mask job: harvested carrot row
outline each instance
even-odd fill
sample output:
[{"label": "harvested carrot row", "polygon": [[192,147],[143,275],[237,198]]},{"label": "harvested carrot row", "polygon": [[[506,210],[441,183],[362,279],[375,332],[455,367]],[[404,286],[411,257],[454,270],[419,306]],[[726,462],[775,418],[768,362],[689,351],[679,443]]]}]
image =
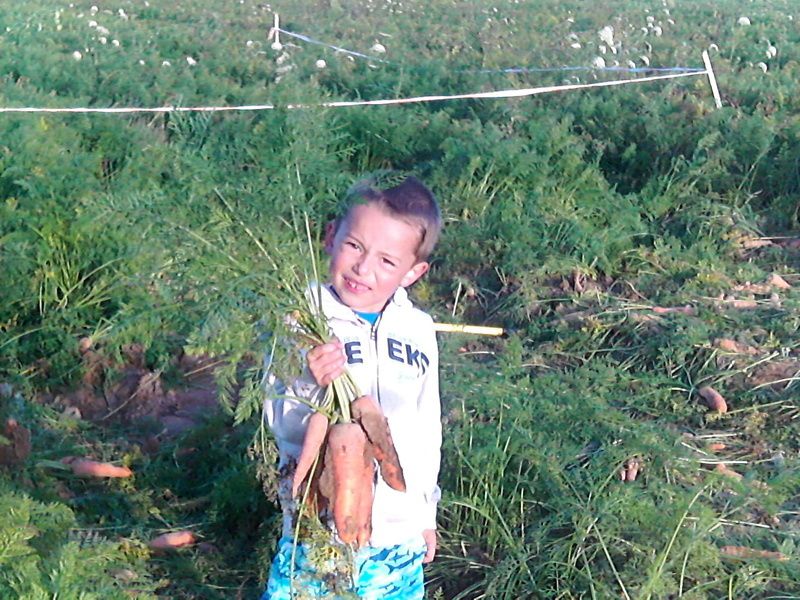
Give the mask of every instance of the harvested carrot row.
[{"label": "harvested carrot row", "polygon": [[312,466],[319,455],[328,430],[328,418],[320,412],[315,412],[309,418],[302,449],[298,458],[292,481],[292,496],[296,497],[302,483],[307,477]]},{"label": "harvested carrot row", "polygon": [[372,446],[375,457],[379,464],[382,478],[389,486],[398,491],[406,492],[406,485],[402,468],[391,435],[387,420],[383,415],[378,405],[372,397],[366,395],[358,398],[351,403],[351,412],[355,420],[359,422]]}]

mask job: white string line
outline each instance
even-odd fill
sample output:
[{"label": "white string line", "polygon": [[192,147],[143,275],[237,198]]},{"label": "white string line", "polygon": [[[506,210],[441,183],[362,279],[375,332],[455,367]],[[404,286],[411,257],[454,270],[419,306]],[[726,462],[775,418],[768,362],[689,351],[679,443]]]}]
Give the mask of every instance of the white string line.
[{"label": "white string line", "polygon": [[[508,73],[512,74],[519,73],[537,73],[583,71],[650,72],[686,72],[703,71],[696,67],[612,67],[563,66],[561,67],[515,67],[492,69],[483,69],[460,71],[470,73]],[[315,39],[303,34],[292,32],[285,29],[272,27],[266,39],[270,40],[276,31],[305,42],[329,48],[336,52],[391,65],[397,64],[391,61],[344,48]]]},{"label": "white string line", "polygon": [[0,113],[102,113],[111,114],[134,113],[166,113],[250,111],[272,110],[280,108],[292,110],[316,108],[341,108],[346,107],[392,105],[466,99],[492,99],[525,97],[547,93],[615,86],[702,75],[706,75],[707,71],[681,73],[584,84],[577,84],[491,91],[449,95],[436,95],[374,100],[350,101],[331,101],[312,104],[294,103],[281,106],[270,104],[263,104],[228,106],[204,106],[184,107],[174,106],[152,107],[72,107],[56,108],[34,107],[0,107]]}]

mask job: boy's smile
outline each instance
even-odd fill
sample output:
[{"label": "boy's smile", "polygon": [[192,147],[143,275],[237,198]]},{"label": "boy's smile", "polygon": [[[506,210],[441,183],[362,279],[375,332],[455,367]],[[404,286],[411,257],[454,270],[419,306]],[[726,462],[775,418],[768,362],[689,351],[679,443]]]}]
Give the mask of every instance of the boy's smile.
[{"label": "boy's smile", "polygon": [[418,229],[401,219],[393,216],[379,205],[368,203],[354,206],[328,245],[331,256],[330,269],[330,281],[341,301],[352,309],[362,312],[380,312],[398,287],[406,287],[413,283],[428,270],[428,262],[417,262],[416,254],[421,235]]}]

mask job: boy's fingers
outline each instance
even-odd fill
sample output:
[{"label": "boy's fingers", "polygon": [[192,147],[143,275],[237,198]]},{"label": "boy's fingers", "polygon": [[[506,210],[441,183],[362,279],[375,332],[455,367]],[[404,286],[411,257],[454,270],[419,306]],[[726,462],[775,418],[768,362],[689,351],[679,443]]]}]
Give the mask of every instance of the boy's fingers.
[{"label": "boy's fingers", "polygon": [[437,539],[436,530],[429,529],[423,531],[423,536],[426,546],[426,552],[422,562],[425,564],[432,562],[435,556],[437,545]]}]

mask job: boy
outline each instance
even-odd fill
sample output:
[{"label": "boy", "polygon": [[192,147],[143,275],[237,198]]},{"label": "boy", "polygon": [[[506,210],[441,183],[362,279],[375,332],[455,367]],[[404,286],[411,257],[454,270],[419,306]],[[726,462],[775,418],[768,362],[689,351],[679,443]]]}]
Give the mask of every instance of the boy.
[{"label": "boy", "polygon": [[[330,255],[329,283],[322,287],[322,306],[336,339],[307,352],[307,374],[292,383],[281,399],[268,400],[265,412],[278,444],[281,466],[291,464],[299,453],[311,408],[290,396],[313,398],[320,386],[326,386],[347,368],[363,391],[376,399],[387,419],[406,480],[407,492],[394,491],[380,477],[376,477],[370,544],[356,552],[353,591],[360,597],[385,600],[411,600],[424,598],[422,565],[433,560],[436,549],[435,514],[440,492],[437,483],[440,458],[441,431],[438,383],[438,351],[431,317],[412,306],[404,289],[422,277],[430,267],[427,261],[441,230],[441,216],[434,196],[418,179],[409,176],[399,185],[383,190],[365,186],[356,190],[356,201],[326,232],[325,249]],[[292,553],[292,502],[288,472],[279,494],[284,512],[284,530],[263,599],[334,597],[324,575],[315,573],[302,546]]]}]

